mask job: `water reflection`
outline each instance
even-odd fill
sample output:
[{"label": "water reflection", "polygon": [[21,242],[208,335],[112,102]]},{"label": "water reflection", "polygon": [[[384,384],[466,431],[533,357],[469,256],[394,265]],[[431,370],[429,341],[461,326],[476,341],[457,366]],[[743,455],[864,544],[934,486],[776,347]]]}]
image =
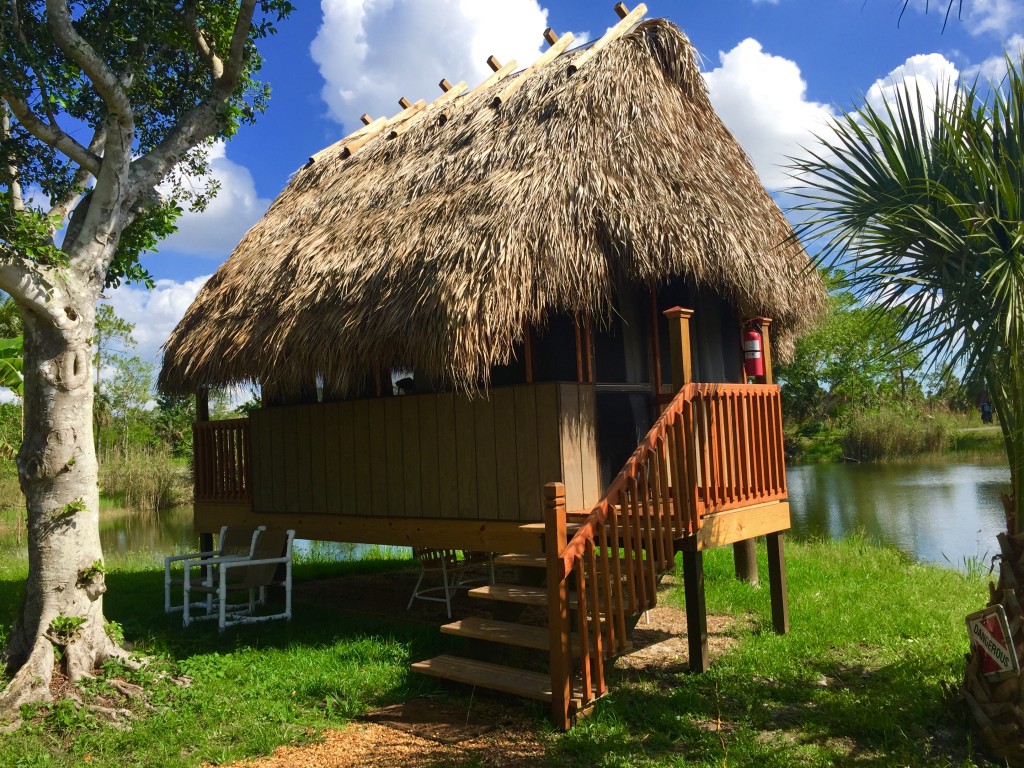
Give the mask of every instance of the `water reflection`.
[{"label": "water reflection", "polygon": [[[878,542],[894,545],[921,561],[963,567],[965,559],[988,559],[997,549],[996,535],[1005,527],[1000,494],[1009,488],[1009,471],[1005,465],[966,464],[886,465],[835,464],[791,467],[787,470],[794,535],[839,538],[859,529]],[[107,560],[134,558],[161,560],[165,554],[194,550],[199,542],[192,529],[192,507],[184,506],[155,513],[129,510],[103,504],[100,516],[101,543]],[[410,550],[331,542],[296,541],[297,555],[320,560],[349,560],[378,555],[407,556]],[[16,516],[0,518],[0,551],[25,555],[24,520]]]},{"label": "water reflection", "polygon": [[[161,561],[165,555],[196,550],[199,537],[193,532],[193,514],[191,506],[182,506],[157,512],[132,510],[103,501],[100,512],[100,537],[105,560],[112,561],[129,559]],[[401,558],[410,556],[411,550],[406,547],[390,547],[347,543],[300,540],[296,539],[294,549],[296,557],[325,561],[347,561],[369,557],[386,557]],[[0,518],[0,552],[27,557],[23,511],[20,515],[11,513]]]},{"label": "water reflection", "polygon": [[193,531],[193,516],[191,506],[182,506],[156,512],[131,510],[126,508],[102,505],[100,515],[100,535],[104,556],[107,560],[135,556],[162,558],[165,554],[194,550],[197,544],[197,538]]},{"label": "water reflection", "polygon": [[787,472],[793,521],[793,533],[799,536],[841,537],[860,529],[874,540],[896,546],[920,561],[963,567],[965,559],[986,558],[999,549],[995,537],[1005,526],[1000,494],[1009,488],[1009,470],[1005,465],[967,464],[901,464],[879,465],[835,464],[790,467]]}]

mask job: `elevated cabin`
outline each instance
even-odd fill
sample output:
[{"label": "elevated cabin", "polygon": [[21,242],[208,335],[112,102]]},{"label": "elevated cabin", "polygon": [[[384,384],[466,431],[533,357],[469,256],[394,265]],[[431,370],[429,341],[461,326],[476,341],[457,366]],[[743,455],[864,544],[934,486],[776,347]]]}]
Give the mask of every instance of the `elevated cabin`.
[{"label": "elevated cabin", "polygon": [[[195,427],[196,530],[209,533],[230,522],[292,528],[311,539],[483,550],[546,569],[552,677],[543,692],[561,725],[603,690],[602,661],[625,649],[630,619],[654,603],[656,578],[683,550],[691,614],[691,667],[707,666],[699,553],[707,547],[739,543],[737,565],[749,577],[751,538],[771,534],[773,573],[781,573],[781,532],[789,527],[778,394],[769,377],[747,383],[740,336],[747,321],[759,317],[771,352],[784,355],[823,305],[823,290],[787,223],[711,106],[688,38],[667,20],[641,21],[645,8],[618,5],[619,23],[588,46],[571,49],[572,35],[544,34],[551,48],[529,67],[489,59],[494,74],[474,89],[441,81],[442,94],[431,102],[401,100],[402,111],[389,118],[363,118],[365,127],[312,157],[199,294],[166,345],[161,388],[200,396],[200,420]],[[264,405],[242,420],[210,422],[203,406],[207,387],[257,383]],[[594,640],[574,663],[559,628],[585,626],[584,585],[595,584],[590,607]],[[440,661],[426,672],[461,680],[469,672]],[[785,624],[782,581],[773,580],[780,628]],[[577,663],[587,682],[573,693],[568,668]]]}]

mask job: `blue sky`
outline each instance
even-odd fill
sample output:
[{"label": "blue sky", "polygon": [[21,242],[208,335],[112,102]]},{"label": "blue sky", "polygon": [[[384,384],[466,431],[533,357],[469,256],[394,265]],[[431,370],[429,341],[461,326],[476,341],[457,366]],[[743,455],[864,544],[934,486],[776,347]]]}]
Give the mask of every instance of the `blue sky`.
[{"label": "blue sky", "polygon": [[[118,313],[135,323],[140,353],[151,360],[204,281],[220,265],[308,157],[358,127],[360,113],[376,116],[397,113],[399,97],[432,99],[441,93],[437,84],[442,77],[475,85],[486,76],[485,59],[491,54],[527,65],[543,51],[542,32],[546,26],[592,40],[616,21],[611,0],[312,0],[295,0],[299,8],[261,48],[265,59],[263,77],[273,88],[270,107],[257,123],[214,151],[213,170],[222,191],[205,213],[184,216],[178,233],[143,261],[159,282],[155,292],[128,286],[112,292],[111,299]],[[937,79],[997,75],[1004,50],[1024,47],[1024,0],[964,0],[962,18],[952,18],[942,32],[946,0],[932,0],[927,14],[924,0],[913,0],[900,22],[901,0],[648,0],[648,17],[664,16],[680,26],[698,48],[713,104],[751,157],[765,185],[774,192],[785,187],[784,158],[802,152],[830,115],[868,99],[881,99],[892,81],[910,77],[929,84]]]}]

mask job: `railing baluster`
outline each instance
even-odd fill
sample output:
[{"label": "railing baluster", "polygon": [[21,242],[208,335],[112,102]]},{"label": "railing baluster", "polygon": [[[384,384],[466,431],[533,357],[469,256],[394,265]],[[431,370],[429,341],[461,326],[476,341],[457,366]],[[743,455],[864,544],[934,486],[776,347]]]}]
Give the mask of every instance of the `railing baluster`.
[{"label": "railing baluster", "polygon": [[733,454],[732,465],[733,487],[733,502],[742,502],[744,498],[742,476],[742,446],[741,442],[742,408],[742,403],[740,395],[736,390],[731,390],[730,399],[730,422],[729,429]]},{"label": "railing baluster", "polygon": [[741,424],[740,428],[741,434],[741,444],[740,453],[742,460],[742,477],[743,489],[742,496],[743,500],[749,502],[754,491],[751,474],[751,455],[752,445],[750,427],[750,411],[751,399],[748,392],[742,395]]},{"label": "railing baluster", "polygon": [[629,507],[627,520],[631,528],[632,550],[632,558],[634,562],[634,573],[638,603],[636,613],[646,610],[647,601],[646,577],[644,571],[643,552],[644,542],[640,519],[641,515],[637,479],[634,474],[628,479],[629,495]]},{"label": "railing baluster", "polygon": [[[584,707],[591,702],[592,688],[589,628],[589,617],[587,607],[587,584],[583,558],[577,558],[575,564],[577,607],[577,623],[579,646],[579,653],[581,680],[581,702]],[[592,541],[589,538],[585,544],[592,545]]]},{"label": "railing baluster", "polygon": [[669,492],[669,468],[668,458],[669,444],[668,433],[659,439],[657,454],[657,473],[658,481],[657,485],[660,502],[658,515],[663,544],[663,568],[668,569],[674,564],[672,507]]},{"label": "railing baluster", "polygon": [[[623,601],[622,575],[621,571],[620,522],[618,510],[616,505],[621,503],[621,495],[609,499],[609,524],[611,531],[611,540],[613,544],[609,555],[611,567],[613,594],[614,602],[613,609],[615,630],[617,634],[617,647],[620,652],[625,650],[626,644],[625,613]],[[608,620],[611,625],[612,621],[611,615]]]},{"label": "railing baluster", "polygon": [[[596,559],[593,539],[587,541],[586,551],[587,559],[587,566],[593,577],[588,580],[589,590],[589,603],[592,607],[592,623],[591,640],[594,646],[593,650],[594,680],[595,696],[601,696],[607,691],[607,687],[604,674],[604,658],[602,638],[602,625],[611,622],[611,617],[606,614],[604,623],[601,619]],[[607,595],[607,584],[604,589]]]},{"label": "railing baluster", "polygon": [[603,646],[606,655],[610,655],[616,646],[616,613],[613,606],[613,581],[610,570],[608,534],[608,526],[606,522],[602,522],[598,525],[596,537],[597,545],[600,555],[600,580],[604,587],[604,603],[603,608],[606,620],[600,625],[607,641]]},{"label": "railing baluster", "polygon": [[647,610],[656,604],[657,573],[656,574],[657,559],[652,528],[652,515],[650,510],[648,474],[645,463],[640,463],[637,472],[637,480],[638,496],[640,500],[640,518],[644,547],[646,554],[645,570],[646,578],[646,600],[644,605]]},{"label": "railing baluster", "polygon": [[769,494],[773,494],[777,484],[777,477],[771,445],[774,439],[774,427],[772,417],[772,404],[766,395],[763,399],[765,415],[766,437],[765,443],[766,475],[765,491]]}]

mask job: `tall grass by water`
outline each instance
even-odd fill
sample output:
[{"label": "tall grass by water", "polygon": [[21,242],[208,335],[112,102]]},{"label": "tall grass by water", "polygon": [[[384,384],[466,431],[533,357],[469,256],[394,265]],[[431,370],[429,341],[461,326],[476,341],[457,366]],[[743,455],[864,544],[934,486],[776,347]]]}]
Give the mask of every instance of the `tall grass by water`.
[{"label": "tall grass by water", "polygon": [[915,409],[904,409],[896,407],[887,407],[876,410],[856,412],[850,415],[842,442],[845,457],[859,461],[881,461],[929,453],[942,453],[952,448],[957,430],[956,422],[950,414],[944,411],[928,412]]},{"label": "tall grass by water", "polygon": [[191,499],[191,475],[187,465],[173,456],[170,449],[163,445],[142,447],[132,446],[123,452],[115,451],[106,452],[100,459],[99,479],[101,491],[105,497],[119,500],[126,507],[142,510],[159,510],[185,503]]}]

